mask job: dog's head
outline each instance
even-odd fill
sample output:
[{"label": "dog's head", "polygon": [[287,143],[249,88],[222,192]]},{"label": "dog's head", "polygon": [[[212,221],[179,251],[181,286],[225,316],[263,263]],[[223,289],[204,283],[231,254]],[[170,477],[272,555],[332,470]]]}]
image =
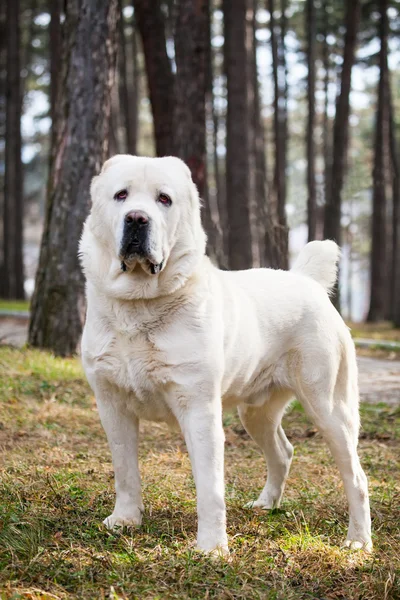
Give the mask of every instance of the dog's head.
[{"label": "dog's head", "polygon": [[[113,288],[112,295],[123,298],[154,297],[177,288],[182,281],[190,275],[193,268],[205,251],[205,235],[201,225],[199,196],[188,168],[180,159],[174,157],[156,158],[137,157],[129,155],[116,155],[105,163],[100,174],[94,178],[91,187],[92,209],[85,226],[80,248],[84,270],[88,279],[106,276],[105,269]],[[103,257],[95,256],[97,251]]]}]

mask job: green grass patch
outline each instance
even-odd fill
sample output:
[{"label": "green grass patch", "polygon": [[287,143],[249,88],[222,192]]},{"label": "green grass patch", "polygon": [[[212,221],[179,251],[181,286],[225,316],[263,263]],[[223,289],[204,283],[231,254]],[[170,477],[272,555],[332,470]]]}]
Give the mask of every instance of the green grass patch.
[{"label": "green grass patch", "polygon": [[29,311],[30,309],[30,305],[29,301],[25,301],[13,300],[15,301],[0,300],[0,311],[13,311],[20,312]]},{"label": "green grass patch", "polygon": [[196,532],[195,491],[187,453],[181,436],[160,424],[142,423],[140,457],[146,511],[141,529],[111,534],[100,523],[112,511],[114,498],[112,464],[104,433],[100,425],[92,393],[86,383],[78,361],[57,359],[44,352],[0,348],[0,437],[1,459],[0,490],[0,599],[23,598],[49,600],[57,598],[168,599],[255,599],[259,600],[328,599],[390,600],[400,597],[400,536],[399,527],[400,501],[400,410],[382,404],[361,406],[362,426],[359,455],[369,477],[375,550],[372,555],[340,549],[347,528],[347,510],[342,484],[326,446],[299,404],[295,401],[284,418],[284,427],[296,450],[282,508],[274,511],[253,511],[242,506],[257,496],[265,481],[265,465],[260,453],[244,431],[236,415],[226,416],[226,490],[231,557],[227,560],[204,557],[193,549]]},{"label": "green grass patch", "polygon": [[373,339],[378,341],[380,340],[395,341],[400,342],[400,328],[395,328],[392,323],[388,322],[372,323],[352,323],[348,322],[347,324],[351,330],[352,338],[362,338]]}]

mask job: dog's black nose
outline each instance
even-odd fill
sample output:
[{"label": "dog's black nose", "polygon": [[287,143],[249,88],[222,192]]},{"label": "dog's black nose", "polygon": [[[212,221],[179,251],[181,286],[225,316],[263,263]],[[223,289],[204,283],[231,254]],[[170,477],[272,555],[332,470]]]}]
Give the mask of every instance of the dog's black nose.
[{"label": "dog's black nose", "polygon": [[149,222],[149,218],[147,214],[145,212],[141,211],[132,211],[128,213],[125,216],[124,220],[126,224],[133,224],[139,227],[147,226]]}]

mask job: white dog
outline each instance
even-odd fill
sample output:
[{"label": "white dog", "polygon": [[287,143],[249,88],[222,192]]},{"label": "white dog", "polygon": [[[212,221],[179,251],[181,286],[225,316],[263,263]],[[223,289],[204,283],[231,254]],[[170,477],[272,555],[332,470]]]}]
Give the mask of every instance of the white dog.
[{"label": "white dog", "polygon": [[224,494],[224,437],[221,408],[237,406],[243,425],[265,455],[269,478],[253,506],[271,509],[280,505],[294,450],[282,430],[281,420],[289,400],[295,395],[324,436],[341,473],[349,505],[350,519],[346,547],[371,549],[371,531],[367,480],[357,454],[359,423],[356,354],[348,329],[327,296],[336,280],[339,249],[333,241],[308,243],[291,271],[265,269],[231,272],[219,271],[205,255],[206,237],[201,225],[199,196],[186,165],[178,158],[142,158],[120,154],[107,161],[92,184],[92,211],[86,222],[80,246],[82,264],[87,280],[87,318],[82,341],[83,365],[96,397],[100,416],[111,450],[115,474],[116,502],[113,513],[104,520],[108,528],[141,523],[143,508],[138,460],[138,426],[140,418],[180,425],[187,445],[197,491],[198,532],[197,547],[203,551],[228,551]]}]

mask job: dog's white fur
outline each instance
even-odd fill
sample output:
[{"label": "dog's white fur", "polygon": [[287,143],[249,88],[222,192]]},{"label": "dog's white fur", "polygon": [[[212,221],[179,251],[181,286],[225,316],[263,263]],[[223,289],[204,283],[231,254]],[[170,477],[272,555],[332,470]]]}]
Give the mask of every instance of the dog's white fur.
[{"label": "dog's white fur", "polygon": [[[92,211],[86,222],[80,246],[81,261],[87,280],[87,318],[82,341],[83,364],[97,401],[100,417],[110,445],[115,473],[116,503],[113,513],[104,521],[109,528],[141,523],[143,508],[138,461],[138,425],[140,419],[163,421],[181,426],[191,460],[197,493],[198,526],[197,547],[204,551],[228,551],[224,494],[224,438],[221,408],[237,406],[243,425],[265,454],[268,470],[267,483],[253,506],[269,509],[279,506],[294,451],[281,426],[281,418],[291,397],[295,395],[326,439],[341,474],[349,504],[350,521],[346,545],[353,548],[372,548],[367,480],[357,454],[359,424],[357,370],[354,346],[347,328],[327,296],[335,282],[339,249],[333,241],[307,243],[291,271],[262,269],[234,272],[219,271],[205,255],[205,235],[201,225],[199,196],[185,164],[177,158],[140,158],[121,154],[106,162],[100,175],[92,181]],[[152,276],[145,261],[132,261],[123,273],[119,253],[123,219],[128,211],[140,209],[150,215],[152,257],[165,266],[161,272]],[[167,208],[156,201],[159,191],[170,194],[172,206]],[[129,192],[126,202],[116,202],[112,196],[123,187]]]}]

